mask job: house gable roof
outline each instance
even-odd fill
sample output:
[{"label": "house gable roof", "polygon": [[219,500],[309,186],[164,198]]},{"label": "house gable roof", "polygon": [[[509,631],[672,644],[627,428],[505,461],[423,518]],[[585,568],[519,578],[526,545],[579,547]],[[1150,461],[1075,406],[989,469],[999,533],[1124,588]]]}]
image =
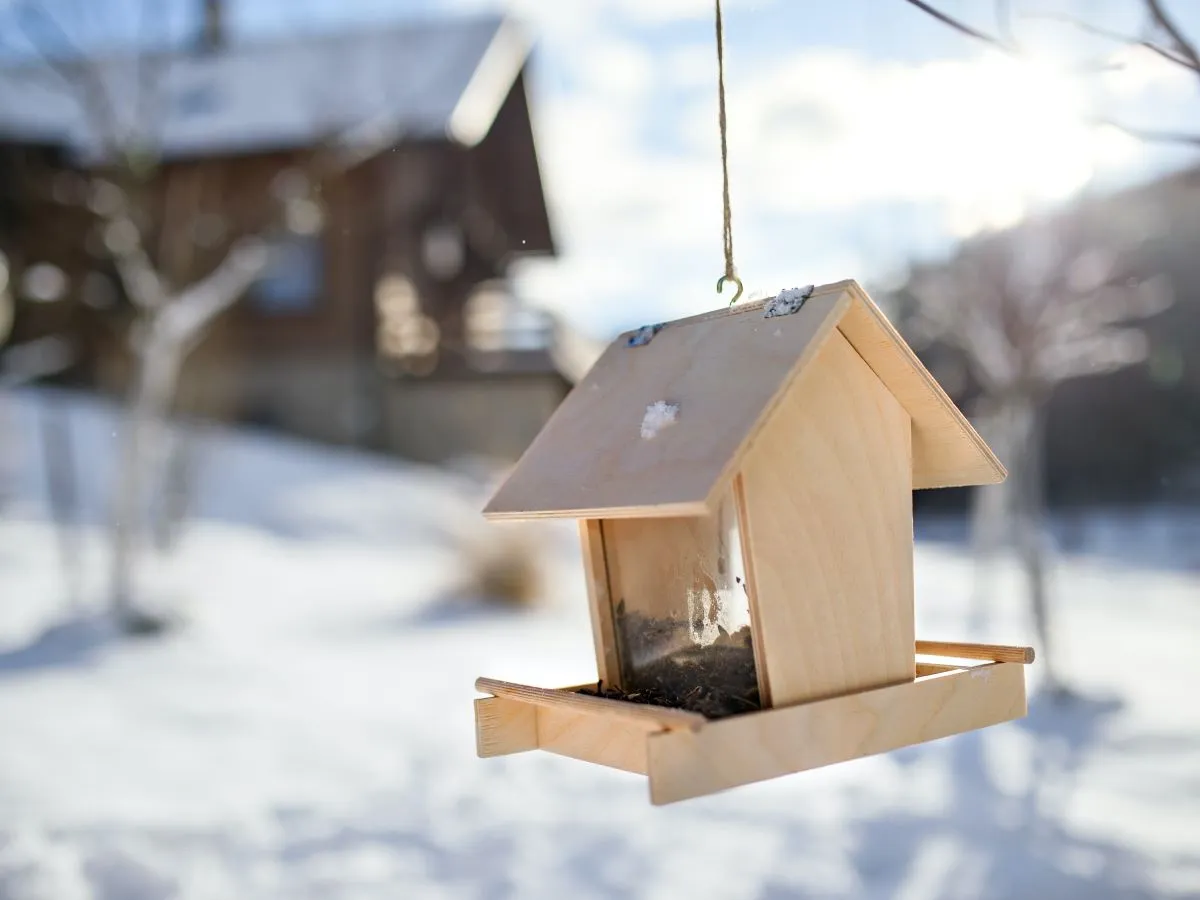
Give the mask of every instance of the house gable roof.
[{"label": "house gable roof", "polygon": [[[856,281],[844,281],[817,288],[796,314],[764,318],[764,300],[666,324],[645,346],[629,347],[629,333],[616,339],[548,421],[483,512],[492,519],[552,517],[587,518],[683,516],[708,514],[733,475],[753,438],[833,330],[837,327],[911,416],[913,429],[913,487],[926,488],[995,483],[1006,477],[1002,465]],[[642,435],[643,415],[658,400],[678,405],[677,419],[646,439]]]},{"label": "house gable roof", "polygon": [[[513,22],[494,16],[454,18],[243,43],[208,52],[181,50],[149,58],[162,103],[152,111],[155,143],[166,158],[188,158],[292,149],[334,139],[369,142],[381,149],[404,139],[439,139],[471,147],[483,138],[526,62],[531,44]],[[0,130],[10,137],[53,138],[88,160],[99,150],[77,99],[39,63],[0,67]],[[125,132],[136,125],[144,107],[139,56],[126,53],[91,61],[113,101],[114,115]]]}]

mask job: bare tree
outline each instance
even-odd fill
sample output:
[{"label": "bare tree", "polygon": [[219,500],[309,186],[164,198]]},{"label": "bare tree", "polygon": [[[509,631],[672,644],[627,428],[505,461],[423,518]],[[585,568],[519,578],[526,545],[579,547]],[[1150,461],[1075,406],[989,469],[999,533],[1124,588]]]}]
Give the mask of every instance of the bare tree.
[{"label": "bare tree", "polygon": [[[199,277],[179,279],[186,267],[169,265],[180,253],[149,239],[153,235],[192,235],[201,212],[196,202],[155,202],[154,188],[160,165],[156,131],[164,106],[161,90],[170,56],[153,45],[162,4],[154,0],[137,0],[135,30],[123,59],[135,75],[135,89],[118,85],[109,60],[99,59],[93,49],[70,33],[65,23],[95,22],[97,4],[88,2],[16,2],[8,9],[7,22],[41,62],[36,77],[49,77],[77,103],[95,162],[77,174],[82,189],[76,192],[95,218],[100,241],[115,270],[133,314],[123,322],[123,335],[133,362],[117,471],[111,541],[110,609],[120,625],[129,632],[157,631],[165,622],[139,599],[136,581],[139,554],[143,546],[146,497],[165,469],[164,439],[185,360],[220,314],[233,305],[260,274],[269,259],[264,243],[256,233],[230,234],[224,256]],[[212,1],[203,8],[211,17],[220,7]]]},{"label": "bare tree", "polygon": [[[1088,234],[1078,217],[1033,220],[1006,234],[985,237],[965,244],[949,264],[915,267],[907,291],[915,305],[914,338],[918,343],[939,341],[959,350],[983,396],[975,412],[984,430],[1010,466],[1009,497],[1013,535],[1025,573],[1030,601],[1049,686],[1061,685],[1052,646],[1045,551],[1043,448],[1046,404],[1056,386],[1069,379],[1117,370],[1145,359],[1148,338],[1133,323],[1164,309],[1171,299],[1161,279],[1136,277],[1124,268],[1119,255]],[[976,492],[972,536],[984,556],[997,536],[996,501],[1006,495],[993,489]]]},{"label": "bare tree", "polygon": [[[1141,360],[1145,353],[1145,336],[1127,323],[1156,312],[1170,300],[1159,281],[1132,284],[1120,274],[1115,254],[1088,240],[1077,222],[1032,223],[1005,237],[969,244],[946,270],[924,268],[914,273],[912,288],[927,334],[960,349],[984,394],[978,414],[1012,461],[1011,498],[1012,521],[1050,684],[1060,683],[1052,655],[1043,524],[1044,510],[1042,459],[1046,401],[1057,384],[1066,379],[1114,370]],[[1200,52],[1161,0],[1140,0],[1143,23],[1138,34],[1125,34],[1084,19],[1028,9],[1018,16],[1009,0],[994,0],[994,31],[976,27],[924,0],[905,1],[970,39],[1019,59],[1035,56],[1017,31],[1034,22],[1070,28],[1094,40],[1144,49],[1200,78]],[[972,530],[976,553],[985,557],[1002,529],[1003,495],[1000,491],[976,491]],[[1145,141],[1200,146],[1199,132],[1139,128],[1099,114],[1093,120]],[[1105,70],[1113,64],[1104,58],[1082,60],[1072,67],[1082,72]]]},{"label": "bare tree", "polygon": [[[971,25],[924,0],[904,1],[963,35],[1013,57],[1030,59],[1034,55],[1017,35],[1016,21],[1049,23],[1067,27],[1094,38],[1130,47],[1140,47],[1200,78],[1200,51],[1195,41],[1189,37],[1160,0],[1140,0],[1144,22],[1138,34],[1126,34],[1109,29],[1090,21],[1054,12],[1031,12],[1015,15],[1010,0],[994,0],[995,32],[990,32]],[[1200,132],[1137,128],[1102,115],[1094,118],[1095,124],[1111,126],[1144,141],[1200,146]],[[1112,67],[1110,61],[1102,60],[1083,60],[1075,67],[1083,71],[1100,71]]]}]

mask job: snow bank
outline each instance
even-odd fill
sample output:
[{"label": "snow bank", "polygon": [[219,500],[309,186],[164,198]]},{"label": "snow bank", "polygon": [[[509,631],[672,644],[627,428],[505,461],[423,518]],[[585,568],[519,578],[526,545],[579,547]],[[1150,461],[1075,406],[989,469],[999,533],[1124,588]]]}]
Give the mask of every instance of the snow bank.
[{"label": "snow bank", "polygon": [[[559,604],[537,612],[500,614],[450,608],[437,602],[458,565],[445,523],[474,515],[481,487],[443,473],[257,437],[214,432],[207,447],[202,513],[172,561],[189,591],[190,627],[159,642],[120,644],[85,623],[38,637],[60,612],[54,534],[41,514],[38,479],[22,467],[22,488],[0,526],[0,898],[11,900],[130,898],[783,898],[787,897],[954,898],[1195,896],[1200,890],[1200,707],[1192,695],[1200,681],[1200,581],[1194,573],[1141,569],[1092,557],[1069,561],[1056,574],[1064,664],[1086,697],[1062,708],[1037,699],[1028,720],[662,809],[651,808],[641,778],[537,753],[483,761],[474,758],[472,682],[480,674],[533,683],[574,683],[593,675],[583,583],[569,530],[548,532]],[[1033,633],[1019,603],[1018,573],[1001,563],[986,608],[971,601],[971,568],[955,547],[926,544],[917,555],[919,633],[930,638],[1024,641]],[[91,523],[84,540],[89,585],[98,582],[102,546]],[[89,407],[77,427],[103,438],[104,412]]]}]

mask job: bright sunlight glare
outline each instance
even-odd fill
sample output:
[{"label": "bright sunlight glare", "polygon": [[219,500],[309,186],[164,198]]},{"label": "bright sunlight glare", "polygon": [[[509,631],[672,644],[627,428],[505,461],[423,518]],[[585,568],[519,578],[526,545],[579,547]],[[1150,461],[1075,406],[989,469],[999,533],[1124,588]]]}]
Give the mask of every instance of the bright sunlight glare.
[{"label": "bright sunlight glare", "polygon": [[754,145],[753,179],[762,202],[780,207],[845,208],[874,201],[935,201],[945,206],[948,227],[958,236],[1013,224],[1035,206],[1071,197],[1101,170],[1124,165],[1137,150],[1136,141],[1090,124],[1082,77],[1048,65],[996,55],[912,65],[873,66],[846,54],[813,54],[797,59],[764,94],[762,83],[748,87],[744,101],[751,110],[760,140]]}]

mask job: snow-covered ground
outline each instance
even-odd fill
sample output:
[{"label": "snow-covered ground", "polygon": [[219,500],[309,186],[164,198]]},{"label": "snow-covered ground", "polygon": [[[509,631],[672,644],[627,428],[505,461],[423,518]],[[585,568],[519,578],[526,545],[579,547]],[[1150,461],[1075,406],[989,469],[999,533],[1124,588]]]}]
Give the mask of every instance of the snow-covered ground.
[{"label": "snow-covered ground", "polygon": [[[476,527],[481,488],[466,478],[255,436],[214,433],[205,444],[201,508],[161,582],[173,586],[190,624],[162,640],[115,642],[91,624],[52,627],[67,614],[56,539],[44,510],[32,394],[22,394],[0,431],[3,447],[25,451],[8,462],[10,498],[0,510],[0,899],[11,900],[206,898],[1079,898],[1200,896],[1200,574],[1190,565],[1141,567],[1136,556],[1088,552],[1065,559],[1055,575],[1062,662],[1084,699],[1058,706],[1038,697],[1024,721],[665,808],[652,808],[642,778],[540,753],[476,760],[471,706],[477,674],[551,685],[590,678],[591,641],[571,528],[542,528],[552,603],[536,613],[485,613],[451,597],[462,565],[456,537]],[[921,542],[917,554],[919,632],[923,637],[1028,642],[1032,636],[1011,566],[999,565],[985,607],[972,602],[972,567],[953,543]],[[107,411],[86,403],[73,414],[89,513],[82,518],[86,594],[99,596],[104,560],[99,524],[113,441]]]}]

